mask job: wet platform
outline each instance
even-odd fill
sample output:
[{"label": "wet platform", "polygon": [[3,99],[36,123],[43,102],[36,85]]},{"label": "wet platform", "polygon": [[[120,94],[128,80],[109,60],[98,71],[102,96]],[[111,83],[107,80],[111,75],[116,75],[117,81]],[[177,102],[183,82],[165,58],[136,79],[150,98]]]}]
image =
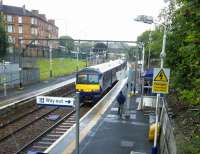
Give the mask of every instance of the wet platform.
[{"label": "wet platform", "polygon": [[75,81],[75,75],[70,75],[68,76],[62,77],[54,79],[47,81],[43,81],[30,85],[24,86],[21,90],[16,88],[10,89],[7,90],[7,96],[3,96],[3,92],[1,90],[0,95],[0,100],[1,98],[0,105],[0,110],[7,107],[8,106],[12,106],[12,105],[21,101],[29,99],[34,97],[40,95],[44,94],[48,92],[56,89],[68,84],[74,83]]},{"label": "wet platform", "polygon": [[[83,154],[120,154],[147,154],[151,153],[152,144],[148,140],[149,118],[149,116],[145,116],[142,111],[137,111],[138,103],[136,100],[137,98],[133,96],[131,98],[129,112],[130,115],[128,119],[124,113],[121,118],[118,114],[118,105],[115,100],[113,103],[103,115],[99,122],[92,128],[85,138],[81,141],[80,146],[80,153]],[[75,150],[73,153],[75,154]]]}]

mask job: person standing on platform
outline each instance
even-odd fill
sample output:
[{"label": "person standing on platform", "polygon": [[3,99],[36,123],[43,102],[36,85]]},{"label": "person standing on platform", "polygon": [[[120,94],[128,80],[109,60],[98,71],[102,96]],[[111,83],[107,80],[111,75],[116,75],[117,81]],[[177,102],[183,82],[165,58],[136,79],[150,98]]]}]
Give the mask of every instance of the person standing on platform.
[{"label": "person standing on platform", "polygon": [[148,93],[148,82],[146,81],[144,81],[144,95],[147,95]]},{"label": "person standing on platform", "polygon": [[121,117],[123,112],[124,104],[126,100],[126,98],[123,94],[121,90],[118,96],[117,95],[118,109],[118,113],[120,116]]}]

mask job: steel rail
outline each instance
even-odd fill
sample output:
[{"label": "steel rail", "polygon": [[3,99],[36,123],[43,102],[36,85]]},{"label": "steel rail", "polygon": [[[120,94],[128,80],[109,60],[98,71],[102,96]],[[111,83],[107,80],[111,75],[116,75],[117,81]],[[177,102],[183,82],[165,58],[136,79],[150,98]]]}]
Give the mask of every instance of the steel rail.
[{"label": "steel rail", "polygon": [[21,127],[17,129],[11,133],[0,139],[0,143],[1,142],[7,139],[13,135],[24,129],[29,126],[34,124],[36,122],[40,120],[44,117],[57,110],[59,108],[57,107],[53,109],[41,116],[28,123]]},{"label": "steel rail", "polygon": [[37,111],[42,109],[43,108],[45,107],[41,106],[33,110],[31,110],[31,111],[24,114],[8,122],[7,122],[4,124],[0,126],[0,129],[2,129],[8,126],[9,125],[14,123],[15,122],[20,120],[26,116],[34,113],[34,112],[38,112]]},{"label": "steel rail", "polygon": [[42,138],[42,137],[46,135],[51,131],[58,126],[64,121],[74,114],[75,112],[75,110],[72,111],[68,114],[53,125],[50,127],[45,131],[34,139],[32,140],[17,151],[15,154],[20,154],[22,152],[30,146],[35,142],[36,142]]},{"label": "steel rail", "polygon": [[[19,128],[15,130],[11,133],[0,139],[0,143],[1,142],[7,139],[13,135],[17,133],[27,127],[34,124],[36,122],[40,120],[46,116],[59,109],[59,107],[57,107],[53,109],[39,117],[38,117],[30,122]],[[72,93],[72,91],[70,91],[67,95],[73,94]],[[21,119],[27,115],[30,115],[28,114],[25,115],[18,119]],[[45,108],[43,107],[42,107],[40,108]],[[15,123],[17,121],[16,119]]]}]

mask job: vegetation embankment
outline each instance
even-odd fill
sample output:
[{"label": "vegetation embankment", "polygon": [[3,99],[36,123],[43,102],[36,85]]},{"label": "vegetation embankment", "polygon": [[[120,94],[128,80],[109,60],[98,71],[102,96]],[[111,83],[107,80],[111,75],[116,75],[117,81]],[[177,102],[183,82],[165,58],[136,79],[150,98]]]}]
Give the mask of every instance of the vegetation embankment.
[{"label": "vegetation embankment", "polygon": [[[77,61],[76,59],[64,58],[57,58],[52,60],[52,73],[53,77],[63,76],[64,75],[69,74],[76,71],[77,67]],[[40,59],[37,61],[37,65],[40,70],[40,79],[42,80],[46,80],[50,78],[50,63],[48,59]],[[78,63],[78,67],[79,69],[84,67],[86,66],[86,62],[82,60],[79,60]]]},{"label": "vegetation embankment", "polygon": [[[171,93],[168,96],[168,104],[172,107],[174,114],[173,118],[175,122],[175,132],[176,140],[177,144],[178,154],[200,154],[200,28],[199,30],[200,22],[200,4],[199,0],[169,0],[169,7],[163,10],[159,16],[162,22],[162,19],[169,19],[164,23],[167,27],[167,37],[165,66],[171,69],[170,84]],[[158,25],[152,33],[152,40],[149,44],[149,37],[150,31],[144,32],[137,40],[142,41],[145,43],[146,52],[150,48],[152,53],[151,55],[151,59],[158,58],[160,53],[162,44],[159,40],[162,40],[163,32],[163,27]]]}]

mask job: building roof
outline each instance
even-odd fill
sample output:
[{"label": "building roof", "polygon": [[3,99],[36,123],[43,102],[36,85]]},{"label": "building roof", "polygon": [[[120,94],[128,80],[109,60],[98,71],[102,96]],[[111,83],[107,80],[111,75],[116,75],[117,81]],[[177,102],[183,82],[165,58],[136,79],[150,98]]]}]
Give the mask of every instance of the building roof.
[{"label": "building roof", "polygon": [[35,16],[35,15],[31,13],[31,12],[27,10],[22,7],[11,6],[5,5],[1,5],[0,7],[0,11],[4,12],[4,13],[13,15],[24,16]]},{"label": "building roof", "polygon": [[46,20],[45,20],[38,15],[36,15],[22,7],[11,6],[7,5],[1,5],[0,3],[0,11],[5,13],[6,14],[12,15],[23,16],[27,16],[39,18],[41,20],[49,24],[55,26],[58,30],[58,27],[54,24],[51,23]]}]

